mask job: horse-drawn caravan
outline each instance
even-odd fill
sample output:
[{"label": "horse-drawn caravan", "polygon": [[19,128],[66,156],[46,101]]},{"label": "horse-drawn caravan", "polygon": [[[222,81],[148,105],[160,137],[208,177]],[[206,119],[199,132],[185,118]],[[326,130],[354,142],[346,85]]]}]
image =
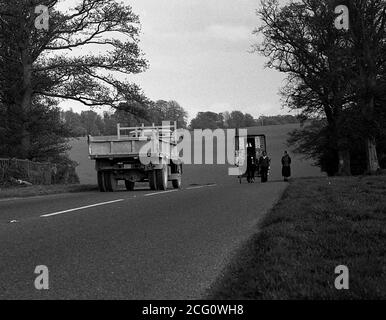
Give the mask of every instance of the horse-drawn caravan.
[{"label": "horse-drawn caravan", "polygon": [[248,166],[252,165],[255,166],[253,171],[254,173],[254,177],[260,177],[260,170],[259,166],[258,161],[263,154],[263,152],[267,152],[267,145],[266,136],[263,134],[255,134],[251,132],[246,129],[245,130],[238,129],[236,132],[235,151],[235,162],[236,166],[240,168],[240,174],[238,177],[240,184],[243,178],[247,178],[248,174]]}]

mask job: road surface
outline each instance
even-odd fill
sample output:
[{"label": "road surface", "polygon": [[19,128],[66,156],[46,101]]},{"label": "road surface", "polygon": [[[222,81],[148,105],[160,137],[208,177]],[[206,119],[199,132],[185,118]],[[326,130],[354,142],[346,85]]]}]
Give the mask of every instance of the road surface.
[{"label": "road surface", "polygon": [[[188,172],[184,188],[178,191],[154,192],[143,186],[132,192],[103,193],[95,192],[55,195],[26,199],[0,201],[0,299],[197,299],[203,297],[205,291],[221,272],[237,247],[256,230],[256,224],[279,198],[286,186],[282,181],[264,184],[238,184],[235,178],[224,175],[225,170],[211,167],[197,171],[211,173],[199,176]],[[37,276],[34,272],[37,265],[47,266],[49,273],[49,290],[37,291],[33,283]]]}]

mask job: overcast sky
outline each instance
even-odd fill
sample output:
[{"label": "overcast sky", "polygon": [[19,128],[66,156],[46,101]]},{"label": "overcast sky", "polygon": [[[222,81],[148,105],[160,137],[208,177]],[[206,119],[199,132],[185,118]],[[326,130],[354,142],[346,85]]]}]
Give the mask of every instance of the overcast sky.
[{"label": "overcast sky", "polygon": [[[125,0],[140,17],[142,26],[141,47],[151,67],[144,73],[131,79],[139,84],[150,99],[175,100],[189,112],[189,118],[194,117],[198,111],[210,111],[219,112],[237,110],[250,113],[254,116],[288,113],[288,110],[282,110],[278,92],[283,83],[283,75],[275,71],[263,68],[267,58],[250,53],[251,47],[258,40],[251,33],[260,22],[254,11],[259,7],[260,0]],[[63,104],[64,109],[71,105],[77,111],[88,109],[72,102]]]}]

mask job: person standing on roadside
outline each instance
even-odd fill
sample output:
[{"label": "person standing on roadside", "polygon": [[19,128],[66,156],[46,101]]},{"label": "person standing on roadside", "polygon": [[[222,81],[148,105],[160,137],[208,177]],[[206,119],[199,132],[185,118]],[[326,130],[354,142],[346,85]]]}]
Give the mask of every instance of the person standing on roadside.
[{"label": "person standing on roadside", "polygon": [[285,151],[283,156],[281,160],[282,166],[282,176],[284,177],[284,181],[287,182],[288,182],[289,177],[291,176],[291,157],[289,156],[287,151]]},{"label": "person standing on roadside", "polygon": [[247,158],[248,156],[247,163],[247,179],[248,183],[254,183],[255,181],[256,160],[256,154],[255,150],[250,143],[249,145],[248,143],[247,154]]},{"label": "person standing on roadside", "polygon": [[270,166],[270,158],[268,157],[266,152],[264,151],[262,154],[262,155],[259,160],[259,164],[261,177],[261,182],[264,183],[268,181],[268,174]]}]

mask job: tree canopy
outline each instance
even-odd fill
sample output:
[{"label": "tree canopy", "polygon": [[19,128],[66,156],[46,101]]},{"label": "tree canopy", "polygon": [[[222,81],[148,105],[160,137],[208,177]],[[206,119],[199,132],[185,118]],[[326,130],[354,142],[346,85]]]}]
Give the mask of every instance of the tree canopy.
[{"label": "tree canopy", "polygon": [[[379,127],[385,125],[378,122],[375,107],[376,102],[386,90],[382,78],[385,66],[385,53],[386,23],[386,15],[385,2],[381,0],[366,1],[362,0],[345,1],[325,0],[297,0],[282,5],[276,0],[263,0],[257,14],[263,23],[254,33],[263,36],[263,41],[255,47],[256,51],[268,58],[267,66],[287,74],[287,83],[282,90],[285,105],[301,114],[303,120],[313,118],[326,119],[325,126],[320,132],[325,134],[329,141],[329,148],[324,151],[336,153],[329,159],[335,159],[339,174],[351,174],[350,158],[357,150],[352,150],[352,140],[361,133],[359,142],[364,144],[362,152],[366,153],[367,170],[374,173],[379,168],[376,148],[376,138],[380,132]],[[349,7],[350,18],[348,30],[336,28],[334,22],[337,17],[335,7],[343,4]],[[303,146],[310,146],[307,134],[312,136],[313,130],[305,130],[302,135],[296,134],[297,140],[291,139],[291,143],[304,142]]]},{"label": "tree canopy", "polygon": [[[147,63],[139,47],[140,23],[139,19],[130,6],[114,0],[79,0],[75,7],[65,12],[59,9],[63,1],[56,0],[20,0],[8,1],[0,0],[0,107],[5,114],[17,114],[17,126],[11,129],[3,122],[1,131],[14,131],[17,137],[18,152],[17,156],[24,158],[32,158],[32,133],[30,129],[31,112],[35,107],[36,101],[48,101],[48,98],[58,101],[62,99],[76,101],[88,106],[108,106],[117,108],[123,104],[130,105],[131,113],[142,113],[148,102],[142,91],[136,84],[129,81],[128,76],[142,72],[147,69]],[[48,30],[35,28],[35,20],[39,17],[34,11],[39,4],[49,8],[49,19]]]}]

